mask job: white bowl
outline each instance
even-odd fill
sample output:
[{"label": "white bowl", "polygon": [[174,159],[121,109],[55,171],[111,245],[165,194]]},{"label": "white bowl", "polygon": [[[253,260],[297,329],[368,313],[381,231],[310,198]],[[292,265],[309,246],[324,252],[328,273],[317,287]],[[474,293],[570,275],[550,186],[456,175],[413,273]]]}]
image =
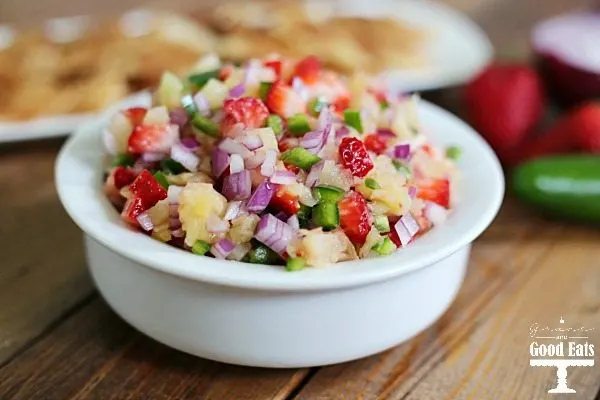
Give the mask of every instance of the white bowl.
[{"label": "white bowl", "polygon": [[138,330],[169,346],[202,357],[235,364],[268,367],[305,367],[338,363],[371,355],[402,343],[431,325],[451,305],[462,283],[468,260],[471,242],[490,224],[500,207],[504,190],[504,180],[498,161],[489,147],[471,128],[449,113],[423,101],[419,110],[425,127],[435,142],[441,145],[458,145],[463,149],[460,164],[463,173],[463,199],[443,226],[437,227],[409,246],[387,257],[341,263],[327,268],[316,268],[290,273],[279,267],[218,260],[194,255],[158,242],[127,227],[102,193],[102,150],[100,132],[106,121],[101,120],[83,127],[65,144],[57,160],[55,175],[59,196],[68,214],[85,233],[87,258],[93,278],[102,295],[115,311]]}]

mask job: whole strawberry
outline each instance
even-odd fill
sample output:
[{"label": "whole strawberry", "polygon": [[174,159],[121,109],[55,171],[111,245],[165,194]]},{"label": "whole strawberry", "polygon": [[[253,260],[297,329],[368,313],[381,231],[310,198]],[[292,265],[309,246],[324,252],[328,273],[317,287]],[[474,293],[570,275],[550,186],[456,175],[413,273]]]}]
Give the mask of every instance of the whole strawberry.
[{"label": "whole strawberry", "polygon": [[468,85],[465,92],[465,100],[469,122],[488,142],[501,158],[506,153],[517,146],[537,124],[542,115],[545,104],[544,94],[541,80],[536,71],[532,68],[522,65],[508,65],[496,64],[490,66],[485,70]]}]

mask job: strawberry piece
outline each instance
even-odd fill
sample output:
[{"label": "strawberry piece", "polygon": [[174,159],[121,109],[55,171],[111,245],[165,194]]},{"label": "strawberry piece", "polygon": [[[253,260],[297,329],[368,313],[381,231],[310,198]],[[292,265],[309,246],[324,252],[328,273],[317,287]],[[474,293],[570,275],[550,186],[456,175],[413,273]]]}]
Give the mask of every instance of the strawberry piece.
[{"label": "strawberry piece", "polygon": [[350,102],[350,98],[346,96],[341,96],[336,98],[333,102],[333,107],[335,112],[340,114],[344,112],[348,107],[349,109]]},{"label": "strawberry piece", "polygon": [[288,137],[281,139],[278,144],[278,148],[282,153],[288,150],[299,146],[299,139],[297,138],[291,137]]},{"label": "strawberry piece", "polygon": [[284,167],[289,171],[294,173],[297,174],[299,173],[301,169],[298,166],[291,164],[284,163]]},{"label": "strawberry piece", "polygon": [[277,188],[268,206],[278,211],[282,211],[289,216],[296,214],[300,209],[300,205],[299,201],[298,196],[292,194],[287,191],[284,186],[280,185]]},{"label": "strawberry piece", "polygon": [[227,133],[235,125],[239,123],[243,124],[245,128],[250,129],[263,127],[266,120],[269,115],[269,111],[265,105],[260,99],[249,97],[245,97],[237,99],[227,99],[224,103],[223,111],[225,115],[221,123],[222,132]]},{"label": "strawberry piece", "polygon": [[531,67],[518,65],[492,65],[470,83],[466,88],[465,99],[470,123],[490,144],[500,155],[517,146],[537,124],[541,117],[545,101],[541,80],[535,70]]},{"label": "strawberry piece", "polygon": [[265,67],[269,67],[269,68],[273,69],[276,75],[276,80],[280,80],[282,76],[282,64],[281,60],[270,60],[272,61],[267,61],[264,63]]},{"label": "strawberry piece", "polygon": [[146,210],[154,206],[157,202],[166,198],[167,196],[167,191],[153,176],[148,170],[143,170],[136,178],[130,186],[129,189],[134,196],[141,199],[141,203],[145,210]]},{"label": "strawberry piece", "polygon": [[284,118],[288,118],[298,113],[304,113],[305,111],[306,105],[303,99],[292,88],[281,81],[276,81],[271,87],[266,99],[266,105],[272,112],[278,114]]},{"label": "strawberry piece", "polygon": [[372,161],[363,142],[358,139],[351,137],[344,137],[338,148],[340,161],[343,166],[351,172],[353,176],[364,177],[374,166]]},{"label": "strawberry piece", "polygon": [[371,229],[371,218],[365,198],[360,193],[352,191],[348,196],[341,200],[338,204],[340,219],[340,225],[342,229],[346,234],[353,244],[360,246],[365,242],[367,236]]},{"label": "strawberry piece", "polygon": [[387,146],[387,141],[385,137],[381,135],[376,134],[372,134],[366,136],[364,140],[365,147],[369,150],[377,154],[382,154],[386,150]]},{"label": "strawberry piece", "polygon": [[130,169],[120,166],[114,169],[113,174],[114,184],[117,189],[120,189],[130,184],[134,181],[136,177],[136,173]]},{"label": "strawberry piece", "polygon": [[137,221],[137,217],[145,211],[146,209],[143,204],[143,200],[139,197],[134,197],[134,198],[127,200],[121,214],[122,218],[127,222],[134,225],[139,225]]},{"label": "strawberry piece", "polygon": [[322,68],[321,63],[317,57],[313,56],[308,56],[302,60],[297,63],[294,69],[293,76],[300,78],[304,83],[308,84],[312,84],[317,82],[319,78]]},{"label": "strawberry piece", "polygon": [[450,198],[450,187],[448,179],[434,179],[418,183],[417,197],[421,199],[430,201],[435,203],[446,208],[449,208]]},{"label": "strawberry piece", "polygon": [[148,152],[161,153],[167,153],[176,140],[177,133],[172,130],[168,124],[151,124],[149,125],[136,125],[128,140],[128,150],[130,153],[139,154]]},{"label": "strawberry piece", "polygon": [[147,112],[147,109],[142,107],[133,107],[127,109],[123,111],[123,114],[128,118],[131,123],[135,126],[142,123],[145,116]]},{"label": "strawberry piece", "polygon": [[227,80],[232,73],[234,69],[234,66],[230,64],[229,64],[222,66],[220,70],[219,71],[219,75],[218,76],[219,80],[223,81]]}]

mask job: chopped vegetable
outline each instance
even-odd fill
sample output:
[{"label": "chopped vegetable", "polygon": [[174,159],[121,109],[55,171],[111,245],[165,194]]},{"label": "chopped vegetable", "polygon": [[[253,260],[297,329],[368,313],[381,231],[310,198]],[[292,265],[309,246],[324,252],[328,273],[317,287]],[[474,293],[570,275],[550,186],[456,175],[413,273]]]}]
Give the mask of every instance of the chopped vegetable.
[{"label": "chopped vegetable", "polygon": [[266,101],[267,97],[268,94],[271,88],[272,84],[271,82],[261,82],[259,88],[259,98],[264,101]]},{"label": "chopped vegetable", "polygon": [[458,160],[461,154],[461,150],[459,147],[455,146],[451,146],[446,149],[446,157],[452,160]]},{"label": "chopped vegetable", "polygon": [[335,203],[327,202],[320,202],[314,207],[312,211],[313,223],[318,226],[322,226],[325,231],[336,229],[339,225],[339,211],[337,206]]},{"label": "chopped vegetable", "polygon": [[209,119],[197,114],[192,117],[192,124],[195,129],[212,137],[219,137],[220,133],[218,125]]},{"label": "chopped vegetable", "polygon": [[216,69],[188,76],[188,81],[198,89],[202,89],[208,82],[210,80],[219,76],[220,69]]},{"label": "chopped vegetable", "polygon": [[197,240],[192,247],[191,251],[195,254],[198,255],[204,255],[211,249],[211,245],[208,243],[202,240]]},{"label": "chopped vegetable", "polygon": [[286,265],[286,270],[289,271],[298,271],[304,269],[306,264],[306,260],[304,258],[300,257],[295,257],[297,258],[291,258],[287,260]]},{"label": "chopped vegetable", "polygon": [[344,122],[349,126],[353,128],[357,131],[362,134],[363,132],[363,127],[361,115],[359,111],[351,110],[348,109],[344,111]]},{"label": "chopped vegetable", "polygon": [[154,173],[154,177],[164,188],[168,188],[169,187],[169,183],[167,179],[164,174],[160,171],[158,171]]},{"label": "chopped vegetable", "polygon": [[291,133],[297,136],[301,136],[310,131],[310,127],[307,115],[305,114],[296,114],[288,119],[288,128]]},{"label": "chopped vegetable", "polygon": [[380,189],[381,187],[377,181],[375,179],[371,178],[367,178],[365,181],[365,185],[369,188],[374,190],[376,189]]},{"label": "chopped vegetable", "polygon": [[162,171],[168,174],[176,175],[182,173],[186,171],[186,168],[178,162],[172,159],[165,159],[160,162],[160,167]]},{"label": "chopped vegetable", "polygon": [[314,165],[321,161],[320,157],[316,155],[311,153],[305,149],[299,147],[288,150],[281,155],[281,159],[283,162],[295,165],[307,171]]},{"label": "chopped vegetable", "polygon": [[279,136],[283,133],[284,127],[283,119],[277,115],[271,114],[267,119],[267,126],[271,128],[276,136]]},{"label": "chopped vegetable", "polygon": [[274,265],[281,264],[282,260],[279,255],[266,246],[262,244],[255,244],[254,248],[247,254],[247,261],[250,263],[259,264]]},{"label": "chopped vegetable", "polygon": [[390,228],[389,221],[387,217],[383,215],[379,215],[374,218],[374,225],[379,232],[381,233],[385,233],[390,232]]},{"label": "chopped vegetable", "polygon": [[286,223],[282,221],[270,214],[266,214],[261,219],[257,227],[255,234],[255,238],[270,248],[277,253],[281,255],[285,253],[287,247],[292,239],[295,235],[293,228]]},{"label": "chopped vegetable", "polygon": [[387,237],[385,237],[372,248],[373,251],[382,256],[388,255],[392,253],[392,252],[396,250],[396,245]]},{"label": "chopped vegetable", "polygon": [[316,200],[326,202],[336,203],[343,198],[345,193],[343,189],[334,186],[328,185],[317,185],[313,190],[313,195]]},{"label": "chopped vegetable", "polygon": [[114,158],[112,164],[112,165],[116,167],[119,166],[128,167],[126,166],[131,166],[135,163],[135,159],[132,155],[128,154],[117,154]]}]

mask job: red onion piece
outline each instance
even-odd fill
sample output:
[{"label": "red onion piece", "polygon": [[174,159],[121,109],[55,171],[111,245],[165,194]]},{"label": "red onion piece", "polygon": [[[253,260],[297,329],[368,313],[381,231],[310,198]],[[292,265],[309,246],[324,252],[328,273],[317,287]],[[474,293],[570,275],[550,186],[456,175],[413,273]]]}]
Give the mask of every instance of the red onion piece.
[{"label": "red onion piece", "polygon": [[310,94],[307,87],[306,86],[302,79],[298,77],[294,77],[292,81],[292,89],[302,98],[304,102],[307,102]]},{"label": "red onion piece", "polygon": [[169,220],[169,229],[174,230],[180,229],[182,225],[180,220],[178,219],[180,218],[174,218],[170,217]]},{"label": "red onion piece", "polygon": [[139,158],[134,164],[131,169],[136,173],[136,174],[141,172],[142,170],[146,169],[150,170],[155,168],[157,166],[157,162],[152,162],[146,161],[141,158]]},{"label": "red onion piece", "polygon": [[235,246],[230,240],[226,239],[221,239],[211,247],[210,252],[218,259],[225,259],[235,250]]},{"label": "red onion piece", "polygon": [[163,153],[154,153],[150,152],[148,153],[144,153],[140,156],[144,161],[151,162],[156,162],[161,160],[165,158],[165,154]]},{"label": "red onion piece", "polygon": [[246,168],[251,169],[257,168],[259,166],[264,162],[266,153],[262,151],[258,152],[252,153],[249,157],[245,158],[245,162]]},{"label": "red onion piece", "polygon": [[298,216],[295,214],[288,218],[287,223],[289,225],[296,231],[300,229],[300,226]]},{"label": "red onion piece", "polygon": [[228,255],[227,259],[231,260],[240,261],[242,260],[251,249],[251,245],[248,243],[244,243],[246,244],[240,244],[236,245],[233,251]]},{"label": "red onion piece", "polygon": [[264,161],[261,166],[261,175],[265,176],[266,177],[270,177],[274,174],[275,170],[275,167],[277,159],[277,153],[275,150],[271,149],[266,152]]},{"label": "red onion piece", "polygon": [[344,125],[343,125],[338,128],[336,128],[335,134],[335,138],[338,139],[340,139],[349,135],[350,133],[349,129]]},{"label": "red onion piece", "polygon": [[244,170],[244,159],[238,154],[232,154],[230,158],[230,173],[233,174],[238,173]]},{"label": "red onion piece", "polygon": [[250,150],[255,150],[261,148],[263,145],[262,141],[259,136],[251,135],[244,135],[241,140],[244,145]]},{"label": "red onion piece", "polygon": [[378,129],[377,131],[377,135],[379,135],[385,138],[392,138],[396,136],[391,130],[387,129]]},{"label": "red onion piece", "polygon": [[410,199],[414,199],[416,196],[417,192],[417,188],[414,186],[410,186],[408,189],[408,194],[410,198]]},{"label": "red onion piece", "polygon": [[242,144],[230,138],[225,138],[219,143],[218,148],[224,151],[229,154],[238,154],[245,158],[251,155],[251,152]]},{"label": "red onion piece", "polygon": [[169,118],[171,123],[176,125],[180,127],[181,128],[186,125],[189,120],[189,116],[186,110],[180,107],[177,107],[169,112]]},{"label": "red onion piece", "polygon": [[254,192],[248,201],[247,206],[248,211],[256,213],[262,212],[269,204],[275,192],[275,188],[273,184],[265,180],[255,188]]},{"label": "red onion piece", "polygon": [[269,214],[265,214],[261,219],[258,224],[254,237],[277,253],[283,255],[286,251],[287,247],[292,239],[295,235],[293,228],[286,223]]},{"label": "red onion piece", "polygon": [[305,181],[305,185],[310,188],[314,187],[316,185],[324,166],[324,161],[320,161],[320,162],[314,165],[307,176]]},{"label": "red onion piece", "polygon": [[196,172],[199,164],[200,164],[200,160],[199,156],[189,150],[180,144],[174,144],[171,148],[171,158],[179,163],[188,170],[192,172]]},{"label": "red onion piece", "polygon": [[244,200],[250,197],[251,191],[251,180],[250,173],[248,170],[244,170],[238,173],[232,174],[226,177],[224,181],[222,191],[224,196],[229,200]]},{"label": "red onion piece", "polygon": [[242,97],[246,89],[245,88],[244,84],[241,83],[237,85],[230,89],[229,94],[230,97],[237,98]]},{"label": "red onion piece", "polygon": [[199,113],[203,116],[208,116],[210,113],[210,106],[208,100],[205,95],[201,92],[197,92],[193,97],[193,100],[196,107]]},{"label": "red onion piece", "polygon": [[278,212],[275,216],[276,218],[284,222],[286,222],[288,218],[288,215],[286,213],[282,212]]},{"label": "red onion piece", "polygon": [[333,127],[333,116],[329,107],[324,107],[321,111],[317,123],[317,129],[323,131],[323,146],[327,144]]},{"label": "red onion piece", "polygon": [[398,159],[405,159],[409,158],[410,154],[410,144],[399,144],[394,147],[394,157]]},{"label": "red onion piece", "polygon": [[224,220],[229,221],[235,219],[240,213],[243,201],[232,201],[230,202],[229,202],[224,216]]},{"label": "red onion piece", "polygon": [[427,219],[435,225],[440,225],[444,223],[447,218],[448,213],[446,209],[436,203],[428,201],[425,201],[424,214]]},{"label": "red onion piece", "polygon": [[187,138],[182,138],[180,142],[184,147],[190,151],[194,151],[198,149],[200,146],[200,144],[195,138],[191,137],[185,137]]},{"label": "red onion piece", "polygon": [[178,186],[174,185],[170,185],[167,190],[167,198],[170,205],[177,205],[179,202],[179,197],[183,189],[183,187]]},{"label": "red onion piece", "polygon": [[219,149],[214,149],[212,153],[211,160],[211,165],[212,173],[215,178],[219,178],[228,167],[230,162],[230,156],[226,152]]},{"label": "red onion piece", "polygon": [[324,133],[322,130],[317,130],[310,132],[306,133],[300,140],[300,146],[309,151],[313,153],[317,153],[321,149],[323,141]]},{"label": "red onion piece", "polygon": [[411,213],[407,213],[398,220],[394,227],[399,237],[402,246],[405,246],[409,243],[419,230],[419,225]]},{"label": "red onion piece", "polygon": [[152,231],[154,227],[153,223],[148,213],[147,212],[143,212],[136,217],[137,221],[144,231]]},{"label": "red onion piece", "polygon": [[173,237],[179,238],[183,238],[185,235],[185,233],[182,228],[174,230],[172,233],[171,233]]},{"label": "red onion piece", "polygon": [[221,219],[214,214],[210,214],[206,220],[206,224],[207,230],[211,233],[226,233],[229,228],[229,223],[226,221]]},{"label": "red onion piece", "polygon": [[277,171],[272,175],[270,180],[272,183],[286,185],[296,183],[297,176],[293,173],[293,172],[285,170],[287,171]]}]

